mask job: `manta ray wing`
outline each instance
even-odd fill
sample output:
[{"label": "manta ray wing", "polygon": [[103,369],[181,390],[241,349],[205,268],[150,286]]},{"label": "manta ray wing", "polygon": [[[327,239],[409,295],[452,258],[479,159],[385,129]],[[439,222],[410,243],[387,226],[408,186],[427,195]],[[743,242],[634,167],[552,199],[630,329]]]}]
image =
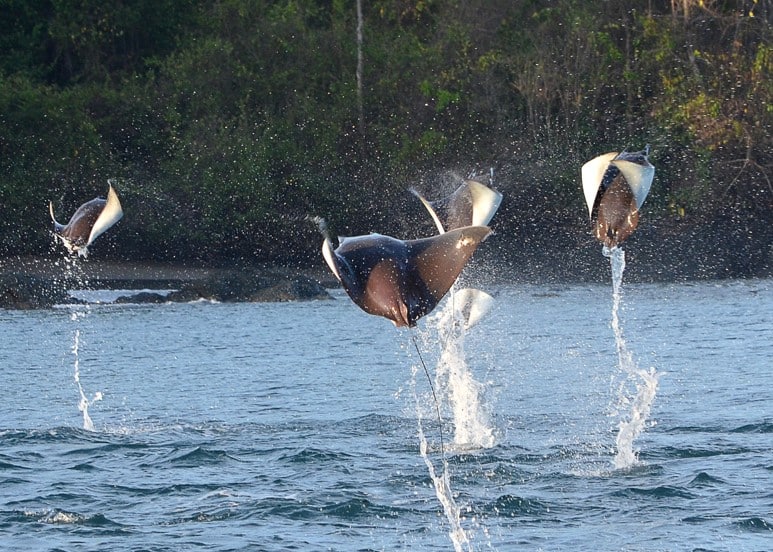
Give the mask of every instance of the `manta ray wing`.
[{"label": "manta ray wing", "polygon": [[53,202],[49,200],[49,210],[51,218],[54,224],[54,232],[58,235],[64,230],[65,226],[57,221],[55,217],[54,210]]},{"label": "manta ray wing", "polygon": [[443,212],[445,211],[445,205],[444,200],[440,200],[433,202],[428,201],[419,191],[414,188],[410,188],[410,191],[420,200],[427,210],[432,218],[440,234],[445,233],[444,225],[438,215],[438,211]]},{"label": "manta ray wing", "polygon": [[589,217],[592,217],[593,210],[600,187],[610,163],[618,154],[617,151],[601,155],[587,162],[582,166],[581,171],[582,186],[587,207],[588,207]]},{"label": "manta ray wing", "polygon": [[617,159],[610,163],[618,168],[623,175],[628,184],[635,199],[637,209],[641,208],[649,192],[654,177],[655,167],[645,160],[646,165],[623,159]]},{"label": "manta ray wing", "polygon": [[464,330],[469,329],[478,323],[489,311],[492,307],[495,299],[487,293],[481,290],[473,288],[463,288],[453,292],[453,296],[449,300],[455,302],[453,306],[456,313],[460,316],[464,323]]},{"label": "manta ray wing", "polygon": [[107,200],[92,227],[87,241],[85,247],[87,247],[93,243],[95,239],[111,227],[121,219],[123,215],[122,207],[119,199],[112,185],[109,185]]},{"label": "manta ray wing", "polygon": [[502,194],[475,180],[466,180],[472,200],[472,207],[471,226],[487,226],[497,211],[502,201]]}]

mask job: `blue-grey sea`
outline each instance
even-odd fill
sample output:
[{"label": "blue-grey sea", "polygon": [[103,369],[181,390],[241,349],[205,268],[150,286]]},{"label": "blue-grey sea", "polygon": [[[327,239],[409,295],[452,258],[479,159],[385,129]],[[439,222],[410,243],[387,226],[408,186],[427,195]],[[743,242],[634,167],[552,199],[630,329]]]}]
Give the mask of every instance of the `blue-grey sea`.
[{"label": "blue-grey sea", "polygon": [[276,304],[210,303],[143,305],[88,304],[33,311],[0,311],[2,378],[0,393],[0,550],[51,551],[517,550],[522,551],[773,551],[773,280],[623,285],[616,311],[611,285],[494,285],[485,289],[493,298],[489,313],[465,330],[445,302],[413,330],[397,330],[386,320],[364,314],[338,289],[333,300]]}]

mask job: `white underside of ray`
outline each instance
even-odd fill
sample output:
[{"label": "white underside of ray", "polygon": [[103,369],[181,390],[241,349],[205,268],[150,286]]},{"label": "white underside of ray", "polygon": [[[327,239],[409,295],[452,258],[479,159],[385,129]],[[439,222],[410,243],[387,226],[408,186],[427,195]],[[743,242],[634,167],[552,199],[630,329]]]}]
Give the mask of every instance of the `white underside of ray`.
[{"label": "white underside of ray", "polygon": [[335,254],[330,239],[326,237],[323,242],[322,250],[323,256],[326,262],[331,270],[339,281],[341,281],[341,277],[338,271],[334,256]]},{"label": "white underside of ray", "polygon": [[452,298],[455,310],[460,313],[464,322],[464,330],[469,329],[475,325],[489,312],[492,307],[495,299],[487,293],[478,289],[470,288],[464,288],[453,292]]},{"label": "white underside of ray", "polygon": [[440,234],[446,233],[442,223],[436,213],[430,202],[425,199],[418,191],[412,190],[414,194],[418,197],[427,210],[431,216]]},{"label": "white underside of ray", "polygon": [[121,219],[123,215],[121,204],[114,189],[111,184],[109,188],[106,204],[93,226],[85,247],[91,245],[96,238],[103,233]]},{"label": "white underside of ray", "polygon": [[645,166],[621,159],[612,161],[611,164],[615,165],[621,172],[626,180],[635,198],[637,209],[640,209],[649,192],[654,176],[655,168],[649,163]]},{"label": "white underside of ray", "polygon": [[618,154],[618,152],[611,152],[599,156],[585,163],[581,169],[581,174],[583,190],[586,203],[589,212],[589,216],[592,216],[593,208],[598,191],[604,176],[610,164]]},{"label": "white underside of ray", "polygon": [[473,206],[472,226],[487,226],[500,206],[502,199],[502,194],[477,181],[471,180],[466,181],[471,194]]}]

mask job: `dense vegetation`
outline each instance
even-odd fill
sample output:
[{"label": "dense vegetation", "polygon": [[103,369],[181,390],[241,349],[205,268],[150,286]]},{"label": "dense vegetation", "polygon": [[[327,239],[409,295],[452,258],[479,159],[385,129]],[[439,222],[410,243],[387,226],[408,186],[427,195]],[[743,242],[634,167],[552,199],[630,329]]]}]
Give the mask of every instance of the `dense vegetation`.
[{"label": "dense vegetation", "polygon": [[318,237],[305,215],[324,215],[339,233],[388,232],[408,237],[417,206],[405,190],[418,182],[433,194],[448,186],[449,174],[496,168],[498,185],[510,202],[496,222],[516,234],[515,245],[529,232],[551,232],[550,225],[584,226],[586,215],[579,190],[579,167],[585,160],[610,149],[652,147],[657,174],[646,215],[666,226],[723,218],[738,224],[770,223],[773,204],[771,129],[773,109],[773,1],[763,0],[362,0],[324,0],[39,0],[0,0],[0,256],[45,253],[51,243],[47,204],[50,198],[65,220],[79,203],[106,192],[107,179],[115,177],[126,215],[101,246],[103,256],[225,263],[238,259],[302,261],[318,251]]}]

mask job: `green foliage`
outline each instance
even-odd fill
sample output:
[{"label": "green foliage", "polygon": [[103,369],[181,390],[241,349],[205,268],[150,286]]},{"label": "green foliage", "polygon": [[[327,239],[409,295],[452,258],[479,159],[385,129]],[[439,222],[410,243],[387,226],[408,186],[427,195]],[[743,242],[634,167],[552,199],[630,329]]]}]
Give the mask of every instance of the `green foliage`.
[{"label": "green foliage", "polygon": [[385,0],[364,3],[363,124],[358,113],[356,15],[354,0],[149,0],[107,4],[93,0],[0,1],[0,254],[41,252],[48,247],[46,202],[51,198],[63,214],[105,190],[107,178],[116,178],[127,215],[110,243],[125,256],[208,260],[305,258],[313,231],[304,216],[323,215],[343,233],[403,228],[392,214],[417,172],[460,167],[462,171],[493,158],[531,168],[514,187],[529,183],[531,198],[571,211],[577,207],[577,169],[584,160],[609,148],[652,144],[659,174],[650,203],[663,212],[692,212],[724,197],[762,213],[771,202],[758,199],[771,180],[770,132],[773,98],[771,31],[767,4],[754,5],[754,17],[723,2],[679,12],[676,4],[613,1]]}]

